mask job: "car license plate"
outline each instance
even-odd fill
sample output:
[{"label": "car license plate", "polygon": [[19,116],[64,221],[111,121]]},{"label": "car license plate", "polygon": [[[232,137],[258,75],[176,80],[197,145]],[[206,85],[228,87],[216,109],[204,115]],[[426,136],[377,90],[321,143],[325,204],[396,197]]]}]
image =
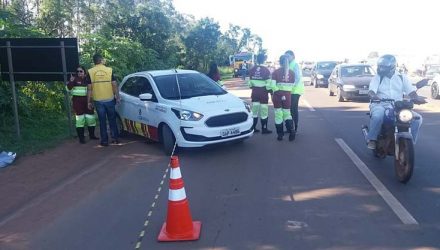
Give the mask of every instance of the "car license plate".
[{"label": "car license plate", "polygon": [[230,129],[225,129],[220,131],[221,138],[222,137],[228,137],[240,134],[240,132],[239,128],[232,128]]},{"label": "car license plate", "polygon": [[361,95],[368,94],[369,90],[367,89],[363,90],[359,90],[359,94]]}]

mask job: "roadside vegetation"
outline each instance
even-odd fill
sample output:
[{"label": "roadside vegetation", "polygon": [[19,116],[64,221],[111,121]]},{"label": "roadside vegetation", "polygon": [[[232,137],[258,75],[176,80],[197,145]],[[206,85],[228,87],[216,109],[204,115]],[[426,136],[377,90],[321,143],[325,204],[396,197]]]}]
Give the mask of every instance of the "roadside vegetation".
[{"label": "roadside vegetation", "polygon": [[[114,69],[115,76],[119,81],[127,74],[138,71],[157,69],[178,68],[193,69],[202,72],[206,72],[210,62],[216,62],[220,67],[223,80],[232,77],[232,71],[229,67],[229,55],[240,51],[265,52],[262,39],[257,35],[252,33],[250,29],[231,24],[228,30],[222,33],[219,24],[211,18],[203,18],[197,21],[194,17],[177,12],[174,8],[171,0],[8,0],[0,0],[0,38],[47,37],[51,38],[72,37],[78,38],[80,57],[80,63],[87,67],[91,67],[93,53],[100,52],[106,59],[106,64]],[[38,152],[51,145],[55,145],[69,136],[69,132],[63,93],[64,84],[59,82],[19,82],[16,86],[22,138],[19,142],[15,135],[12,100],[12,92],[10,83],[0,81],[0,150],[15,151],[21,154]]]}]

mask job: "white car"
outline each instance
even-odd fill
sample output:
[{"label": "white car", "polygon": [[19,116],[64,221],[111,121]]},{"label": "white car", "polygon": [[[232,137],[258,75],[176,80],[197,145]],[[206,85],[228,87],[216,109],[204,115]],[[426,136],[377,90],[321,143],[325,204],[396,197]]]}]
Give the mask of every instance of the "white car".
[{"label": "white car", "polygon": [[121,132],[126,131],[143,136],[162,143],[166,154],[171,154],[176,141],[178,147],[201,147],[206,145],[235,140],[242,140],[253,135],[252,125],[253,121],[250,105],[239,98],[229,93],[208,77],[196,71],[186,70],[161,70],[159,71],[148,71],[131,74],[125,77],[119,86],[121,99],[121,103],[116,107],[118,128]]}]

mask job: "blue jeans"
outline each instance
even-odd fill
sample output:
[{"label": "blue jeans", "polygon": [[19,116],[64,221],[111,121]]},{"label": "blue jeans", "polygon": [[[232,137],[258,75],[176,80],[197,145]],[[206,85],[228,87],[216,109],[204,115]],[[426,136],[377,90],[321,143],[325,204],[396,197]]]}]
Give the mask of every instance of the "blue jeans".
[{"label": "blue jeans", "polygon": [[[371,104],[370,107],[371,119],[370,117],[369,132],[366,139],[371,140],[377,140],[377,138],[380,132],[381,132],[381,128],[384,120],[385,112],[386,108],[391,108],[391,104]],[[419,130],[423,120],[421,116],[417,113],[413,111],[414,117],[419,117],[419,119],[418,120],[414,119],[411,123],[411,133],[413,137],[413,141],[415,145],[418,135]]]},{"label": "blue jeans", "polygon": [[100,135],[101,143],[108,143],[107,123],[107,119],[108,119],[111,131],[111,136],[113,140],[117,140],[119,135],[118,136],[118,132],[116,124],[116,117],[115,104],[116,104],[115,100],[111,100],[113,101],[95,101],[95,107],[97,112],[100,125]]}]

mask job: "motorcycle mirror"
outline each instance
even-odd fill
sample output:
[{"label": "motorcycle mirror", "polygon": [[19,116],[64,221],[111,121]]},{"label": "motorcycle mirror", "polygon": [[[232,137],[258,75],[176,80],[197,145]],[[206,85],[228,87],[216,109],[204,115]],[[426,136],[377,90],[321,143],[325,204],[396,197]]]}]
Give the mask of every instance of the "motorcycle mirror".
[{"label": "motorcycle mirror", "polygon": [[419,89],[427,85],[428,85],[429,80],[428,79],[424,79],[422,80],[417,82],[416,84],[416,88]]}]

